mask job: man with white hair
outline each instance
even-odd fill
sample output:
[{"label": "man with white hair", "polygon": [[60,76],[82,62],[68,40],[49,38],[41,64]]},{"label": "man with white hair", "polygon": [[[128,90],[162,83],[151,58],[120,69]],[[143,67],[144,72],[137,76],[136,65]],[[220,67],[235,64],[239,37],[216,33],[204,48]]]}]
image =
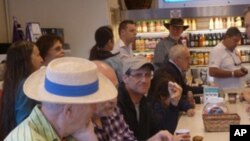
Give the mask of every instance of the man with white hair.
[{"label": "man with white hair", "polygon": [[114,85],[106,77],[101,74],[98,74],[96,65],[88,60],[74,57],[65,57],[56,59],[50,62],[48,66],[37,71],[30,75],[24,84],[24,93],[30,98],[41,102],[41,105],[37,105],[33,110],[29,117],[27,118],[19,125],[6,137],[5,141],[21,140],[24,141],[33,141],[37,140],[44,141],[84,141],[96,141],[97,137],[94,133],[93,127],[91,119],[96,109],[96,103],[108,101],[117,98],[117,91]]},{"label": "man with white hair", "polygon": [[[187,94],[188,90],[192,90],[196,92],[199,91],[202,93],[203,89],[202,87],[198,88],[200,87],[194,88],[190,87],[186,84],[184,75],[187,70],[188,70],[190,65],[189,66],[190,56],[189,51],[187,47],[183,45],[174,45],[169,51],[169,60],[163,64],[163,66],[157,70],[154,74],[154,78],[158,77],[164,77],[164,74],[168,74],[172,76],[177,84],[179,84],[183,90],[182,93],[182,97],[177,106],[178,108],[179,109],[174,112],[184,111],[186,112],[188,116],[193,116],[195,113],[194,109],[193,109],[191,104],[187,102]],[[168,125],[166,125],[167,129],[172,133],[174,133],[178,123],[179,115],[178,113],[174,114],[169,113],[169,117],[168,115],[166,120]]]}]

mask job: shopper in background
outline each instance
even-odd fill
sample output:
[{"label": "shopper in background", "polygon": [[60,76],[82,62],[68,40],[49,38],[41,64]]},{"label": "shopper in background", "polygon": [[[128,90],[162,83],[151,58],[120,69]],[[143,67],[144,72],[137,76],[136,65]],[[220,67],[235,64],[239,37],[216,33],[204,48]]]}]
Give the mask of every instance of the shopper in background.
[{"label": "shopper in background", "polygon": [[176,80],[170,75],[166,73],[165,73],[158,77],[153,77],[150,88],[148,94],[148,99],[150,103],[153,110],[153,114],[156,119],[158,124],[156,127],[160,130],[168,130],[170,133],[174,134],[176,126],[178,126],[174,124],[178,123],[179,112],[179,108],[178,106],[180,99],[182,95],[182,89],[178,84],[174,83],[172,83]]},{"label": "shopper in background", "polygon": [[96,135],[94,133],[94,128],[91,119],[96,109],[96,103],[99,103],[111,100],[117,97],[117,91],[114,85],[104,76],[98,74],[96,65],[92,62],[86,59],[73,57],[64,57],[52,60],[47,67],[40,69],[29,76],[24,84],[24,91],[27,96],[37,101],[41,101],[41,105],[37,105],[33,110],[29,117],[25,120],[10,133],[5,140],[6,141],[18,140],[25,141],[32,141],[36,140],[47,141],[59,141],[63,140],[68,141],[72,140],[81,141],[97,141]]},{"label": "shopper in background", "polygon": [[[125,141],[135,141],[136,139],[133,133],[129,128],[125,121],[123,116],[120,112],[119,108],[117,106],[117,98],[116,98],[109,101],[97,104],[96,112],[95,112],[93,117],[92,120],[94,124],[94,129],[99,141],[120,141],[118,140]],[[110,66],[105,63],[101,61],[93,61],[97,66],[98,72],[99,72],[106,76],[114,85],[118,87],[118,80],[114,71]]]},{"label": "shopper in background", "polygon": [[29,115],[33,108],[37,103],[36,101],[30,99],[24,94],[23,87],[24,82],[29,75],[40,68],[43,62],[38,49],[36,45],[30,42],[24,41],[19,41],[14,43],[13,43],[7,52],[7,56],[5,65],[5,69],[3,87],[3,95],[1,99],[0,120],[0,130],[1,140],[17,125],[25,119]]},{"label": "shopper in background", "polygon": [[250,39],[250,7],[248,7],[248,9],[244,12],[244,16],[245,22],[246,33],[249,39]]},{"label": "shopper in background", "polygon": [[103,61],[111,66],[115,71],[119,81],[120,83],[122,80],[122,63],[118,53],[114,54],[111,52],[114,46],[114,39],[113,30],[108,26],[102,26],[97,29],[95,33],[95,40],[96,44],[94,45],[90,51],[90,54],[89,59],[92,60],[99,60]]},{"label": "shopper in background", "polygon": [[241,33],[237,27],[230,27],[226,32],[222,41],[216,46],[211,50],[209,58],[209,75],[213,77],[214,77],[214,83],[218,85],[219,87],[220,88],[225,90],[228,89],[238,89],[244,86],[243,78],[248,72],[246,68],[245,68],[241,65],[241,61],[239,55],[236,50],[235,50],[238,44],[238,43],[241,39]]},{"label": "shopper in background", "polygon": [[163,63],[168,61],[169,57],[169,52],[170,48],[177,44],[182,44],[180,40],[181,34],[190,26],[184,25],[183,19],[177,18],[172,18],[169,23],[165,23],[164,25],[169,31],[169,36],[161,40],[157,45],[154,52],[154,57],[153,61],[154,65],[158,68],[162,66]]},{"label": "shopper in background", "polygon": [[136,25],[134,21],[130,20],[123,20],[119,25],[118,31],[119,33],[120,38],[115,45],[115,46],[112,52],[115,53],[120,52],[120,56],[122,60],[133,56],[132,45],[132,44],[136,39],[137,30],[136,29]]},{"label": "shopper in background", "polygon": [[[248,7],[244,13],[245,24],[246,32],[247,35],[250,40],[250,7]],[[244,93],[243,92],[243,96],[246,101],[250,102],[250,93],[248,92]],[[247,109],[248,112],[250,112],[250,105]]]},{"label": "shopper in background", "polygon": [[40,54],[44,61],[44,65],[47,66],[50,61],[56,58],[63,57],[64,57],[65,54],[64,53],[63,46],[64,42],[62,38],[59,36],[52,34],[46,34],[48,35],[44,35],[39,38],[36,43],[37,47],[39,48]]}]

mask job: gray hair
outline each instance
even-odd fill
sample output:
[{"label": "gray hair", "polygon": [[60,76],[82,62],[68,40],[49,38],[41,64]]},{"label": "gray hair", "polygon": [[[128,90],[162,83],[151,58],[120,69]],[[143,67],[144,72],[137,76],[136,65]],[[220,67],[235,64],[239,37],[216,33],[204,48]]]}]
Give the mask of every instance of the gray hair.
[{"label": "gray hair", "polygon": [[187,47],[181,44],[176,44],[178,45],[175,45],[170,49],[169,54],[169,59],[173,60],[173,61],[177,59],[178,57],[182,56],[183,52],[188,49],[187,48]]}]

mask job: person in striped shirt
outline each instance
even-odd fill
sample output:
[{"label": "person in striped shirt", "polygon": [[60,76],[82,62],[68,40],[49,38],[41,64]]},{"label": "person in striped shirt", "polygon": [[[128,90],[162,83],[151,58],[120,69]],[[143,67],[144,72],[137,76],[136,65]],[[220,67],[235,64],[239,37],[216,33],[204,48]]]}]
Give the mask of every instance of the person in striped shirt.
[{"label": "person in striped shirt", "polygon": [[114,85],[104,75],[98,74],[96,65],[92,62],[86,59],[74,57],[63,57],[52,60],[47,67],[42,68],[29,76],[26,80],[23,87],[25,94],[30,98],[41,102],[41,105],[36,106],[28,117],[20,124],[6,137],[4,141],[84,141],[97,141],[97,138],[94,132],[94,128],[91,119],[96,109],[96,103],[108,101],[117,97],[117,91]]}]

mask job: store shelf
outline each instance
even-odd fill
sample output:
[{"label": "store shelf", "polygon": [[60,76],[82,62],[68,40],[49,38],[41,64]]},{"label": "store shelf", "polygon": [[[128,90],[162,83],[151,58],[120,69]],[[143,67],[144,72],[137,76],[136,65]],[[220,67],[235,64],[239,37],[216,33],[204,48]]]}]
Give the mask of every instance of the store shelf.
[{"label": "store shelf", "polygon": [[167,37],[169,33],[170,32],[146,32],[142,33],[137,33],[137,37],[147,38],[162,37]]},{"label": "store shelf", "polygon": [[[200,29],[202,30],[196,29],[198,30],[188,30],[183,32],[183,35],[191,33],[192,34],[199,34],[203,33],[201,34],[212,33],[225,33],[227,29]],[[147,38],[160,37],[165,37],[169,35],[169,32],[167,31],[163,32],[145,32],[137,33],[137,37]],[[239,27],[239,29],[241,32],[245,32],[245,28],[241,27]]]}]

